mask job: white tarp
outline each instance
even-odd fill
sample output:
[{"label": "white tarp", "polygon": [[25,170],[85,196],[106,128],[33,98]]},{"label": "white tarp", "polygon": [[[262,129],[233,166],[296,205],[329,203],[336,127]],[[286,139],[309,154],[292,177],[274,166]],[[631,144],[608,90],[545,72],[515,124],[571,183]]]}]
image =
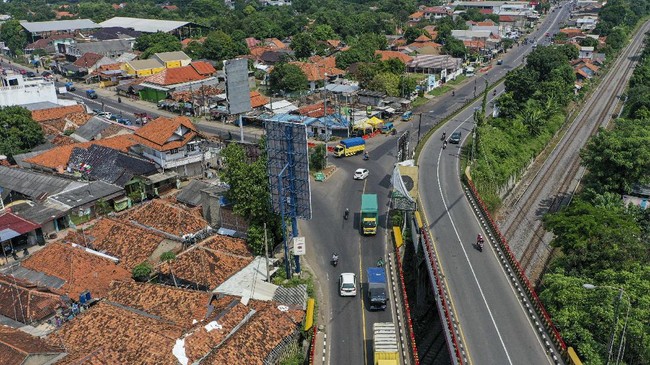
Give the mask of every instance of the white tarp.
[{"label": "white tarp", "polygon": [[415,203],[415,201],[411,195],[402,178],[399,168],[399,166],[415,166],[415,160],[407,160],[402,162],[395,164],[391,180],[391,183],[394,189],[411,202]]}]

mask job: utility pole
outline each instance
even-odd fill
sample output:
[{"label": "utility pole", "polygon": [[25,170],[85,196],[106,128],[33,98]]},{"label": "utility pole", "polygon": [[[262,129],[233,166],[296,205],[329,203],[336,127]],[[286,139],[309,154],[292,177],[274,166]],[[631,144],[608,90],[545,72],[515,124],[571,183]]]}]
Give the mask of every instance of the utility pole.
[{"label": "utility pole", "polygon": [[269,263],[268,247],[267,240],[267,227],[265,222],[264,225],[264,242],[265,252],[266,272],[266,281],[270,283]]}]

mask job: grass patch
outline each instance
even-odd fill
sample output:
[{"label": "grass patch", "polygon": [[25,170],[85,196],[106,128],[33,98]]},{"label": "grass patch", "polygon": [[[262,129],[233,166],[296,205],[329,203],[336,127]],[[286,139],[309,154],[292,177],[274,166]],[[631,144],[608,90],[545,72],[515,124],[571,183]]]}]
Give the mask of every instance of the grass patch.
[{"label": "grass patch", "polygon": [[447,85],[443,85],[443,86],[436,88],[432,90],[428,93],[429,95],[438,96],[445,94],[452,90],[452,88],[451,87]]},{"label": "grass patch", "polygon": [[425,104],[429,101],[429,99],[422,97],[418,96],[411,104],[411,108],[414,109]]},{"label": "grass patch", "polygon": [[447,82],[448,85],[457,85],[461,83],[468,78],[467,77],[466,75],[461,75],[459,76],[458,76],[453,80]]}]

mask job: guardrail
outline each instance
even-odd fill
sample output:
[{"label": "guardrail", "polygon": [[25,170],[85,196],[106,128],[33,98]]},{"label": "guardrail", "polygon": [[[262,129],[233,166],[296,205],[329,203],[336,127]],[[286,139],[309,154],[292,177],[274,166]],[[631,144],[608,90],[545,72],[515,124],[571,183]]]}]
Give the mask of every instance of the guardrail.
[{"label": "guardrail", "polygon": [[400,286],[402,294],[404,309],[406,320],[411,346],[412,357],[414,365],[419,365],[419,359],[413,326],[408,299],[403,273],[401,260],[399,252],[399,247],[395,246],[395,256],[399,275],[400,279]]},{"label": "guardrail", "polygon": [[461,350],[461,345],[458,340],[457,331],[458,333],[458,327],[453,319],[454,315],[450,309],[447,298],[445,286],[438,271],[438,261],[434,252],[427,232],[423,229],[421,233],[427,253],[425,256],[430,274],[434,279],[432,282],[437,299],[438,310],[441,315],[441,319],[445,323],[444,330],[447,341],[448,348],[453,364],[457,364],[461,365],[467,362],[464,357]]},{"label": "guardrail", "polygon": [[[512,270],[518,281],[513,283],[520,292],[521,298],[524,304],[538,329],[543,340],[546,340],[546,336],[539,326],[539,320],[555,345],[560,349],[562,357],[566,357],[567,351],[567,347],[559,332],[553,323],[551,318],[538,297],[518,261],[511,250],[506,239],[502,234],[494,221],[477,191],[472,181],[463,173],[461,179],[465,185],[468,198],[473,199],[476,204],[476,211],[483,217],[490,235],[491,241],[495,244],[496,248],[505,254],[505,259],[510,267],[506,266],[504,261],[503,263],[508,273],[512,275]],[[557,357],[552,346],[546,342],[547,351],[553,356],[556,364],[562,363]],[[520,282],[523,289],[518,288]],[[532,305],[535,315],[530,307]],[[526,298],[522,298],[525,294]]]}]

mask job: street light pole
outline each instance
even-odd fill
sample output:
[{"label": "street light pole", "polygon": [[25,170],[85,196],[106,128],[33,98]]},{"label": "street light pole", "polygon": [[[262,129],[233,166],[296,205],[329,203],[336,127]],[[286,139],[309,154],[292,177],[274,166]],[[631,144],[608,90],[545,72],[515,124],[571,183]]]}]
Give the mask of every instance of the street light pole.
[{"label": "street light pole", "polygon": [[[614,345],[614,341],[616,336],[616,330],[618,322],[620,304],[625,293],[623,288],[618,288],[610,286],[599,286],[591,284],[585,283],[583,287],[590,290],[601,288],[618,290],[617,302],[615,312],[616,312],[608,348],[608,353],[606,365],[610,365],[612,358]],[[624,347],[623,343],[629,317],[629,313],[631,306],[631,302],[629,296],[627,297],[628,306],[623,329],[621,336],[617,358],[617,365],[621,359],[624,352]]]}]

